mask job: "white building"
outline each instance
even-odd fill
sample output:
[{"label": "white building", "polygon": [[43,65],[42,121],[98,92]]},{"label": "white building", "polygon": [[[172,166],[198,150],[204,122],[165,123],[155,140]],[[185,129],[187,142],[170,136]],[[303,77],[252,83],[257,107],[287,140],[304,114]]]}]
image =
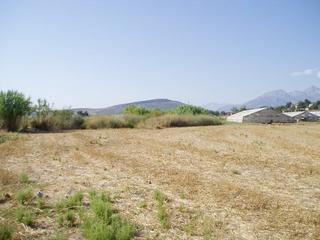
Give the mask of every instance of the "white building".
[{"label": "white building", "polygon": [[227,121],[233,122],[244,123],[291,123],[296,121],[293,118],[282,113],[277,112],[271,109],[265,108],[256,108],[258,109],[245,110],[227,117]]},{"label": "white building", "polygon": [[295,112],[283,112],[283,114],[284,114],[291,117],[297,121],[318,121],[320,118],[320,113],[318,117],[314,112],[304,111],[299,111]]}]

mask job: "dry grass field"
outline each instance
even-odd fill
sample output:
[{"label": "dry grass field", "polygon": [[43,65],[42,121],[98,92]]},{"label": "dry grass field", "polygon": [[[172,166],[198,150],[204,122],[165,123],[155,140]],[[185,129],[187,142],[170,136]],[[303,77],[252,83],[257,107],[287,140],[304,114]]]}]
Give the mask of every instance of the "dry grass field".
[{"label": "dry grass field", "polygon": [[[86,194],[93,189],[98,191],[110,193],[114,206],[122,216],[129,220],[137,226],[136,239],[320,239],[320,124],[294,125],[229,125],[205,127],[176,128],[156,130],[132,129],[84,130],[60,133],[36,134],[22,134],[0,144],[1,192],[3,196],[7,193],[11,196],[0,202],[0,222],[8,222],[16,225],[15,239],[46,239],[56,231],[61,231],[49,208],[46,215],[39,214],[33,228],[15,223],[12,212],[18,206],[14,198],[15,192],[25,186],[18,179],[21,172],[28,174],[33,192],[43,191],[48,206],[78,191],[82,191]],[[164,225],[159,218],[157,202],[154,197],[155,190],[166,195]],[[62,228],[70,239],[83,239],[78,227]],[[36,211],[43,211],[34,207]]]}]

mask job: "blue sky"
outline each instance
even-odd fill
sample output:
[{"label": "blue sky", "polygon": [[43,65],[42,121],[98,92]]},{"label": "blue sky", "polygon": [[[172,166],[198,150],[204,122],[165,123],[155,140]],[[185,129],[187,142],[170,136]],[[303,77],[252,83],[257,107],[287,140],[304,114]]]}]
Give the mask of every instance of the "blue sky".
[{"label": "blue sky", "polygon": [[0,90],[16,89],[35,99],[39,97],[45,98],[59,107],[102,107],[120,103],[153,98],[167,98],[200,105],[212,102],[223,102],[242,103],[264,92],[281,88],[287,90],[303,89],[313,85],[320,86],[320,1],[316,0],[225,0],[221,1],[207,0],[145,0],[83,1],[79,0],[35,1],[1,0],[0,5]]}]

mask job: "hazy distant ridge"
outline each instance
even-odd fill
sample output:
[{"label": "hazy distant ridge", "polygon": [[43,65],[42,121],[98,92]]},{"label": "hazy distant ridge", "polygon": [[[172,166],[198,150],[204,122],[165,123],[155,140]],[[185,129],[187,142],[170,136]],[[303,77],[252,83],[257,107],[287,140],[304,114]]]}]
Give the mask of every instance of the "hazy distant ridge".
[{"label": "hazy distant ridge", "polygon": [[303,91],[294,91],[288,92],[284,90],[278,90],[267,92],[249,101],[242,104],[221,104],[211,103],[204,106],[211,110],[226,111],[230,111],[234,107],[246,106],[248,108],[255,108],[267,106],[268,107],[275,107],[279,106],[284,105],[289,102],[296,103],[303,100],[307,99],[313,102],[320,100],[320,88],[315,86],[311,86]]},{"label": "hazy distant ridge", "polygon": [[167,99],[154,99],[150,100],[140,101],[128,103],[116,105],[104,108],[96,108],[98,109],[92,108],[76,108],[72,110],[77,111],[86,111],[91,115],[115,115],[122,114],[123,110],[130,105],[133,105],[141,107],[145,107],[151,109],[159,108],[160,109],[164,111],[170,109],[175,108],[181,105],[184,105],[184,103]]},{"label": "hazy distant ridge", "polygon": [[248,108],[253,108],[265,106],[274,107],[284,105],[288,102],[292,102],[295,103],[307,99],[311,101],[315,101],[320,100],[320,88],[318,88],[314,86],[313,86],[303,91],[297,91],[287,92],[283,90],[279,90],[268,92],[252,100],[245,103],[243,104]]}]

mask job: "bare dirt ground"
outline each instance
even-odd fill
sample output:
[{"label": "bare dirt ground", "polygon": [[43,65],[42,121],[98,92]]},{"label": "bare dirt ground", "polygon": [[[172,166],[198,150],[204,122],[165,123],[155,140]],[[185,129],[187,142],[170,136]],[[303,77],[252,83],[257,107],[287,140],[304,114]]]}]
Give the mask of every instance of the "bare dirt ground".
[{"label": "bare dirt ground", "polygon": [[[24,171],[28,173],[32,180],[42,184],[37,191],[41,188],[50,201],[53,202],[79,190],[87,191],[93,189],[110,193],[119,212],[136,224],[139,230],[136,239],[320,239],[320,124],[299,125],[232,125],[154,130],[128,129],[86,130],[72,132],[22,135],[16,140],[0,144],[0,152],[1,168],[17,173]],[[163,229],[157,217],[156,203],[153,197],[155,190],[159,190],[169,197],[166,206],[169,215],[170,229]],[[82,239],[78,229],[69,230],[70,239]],[[49,234],[54,229],[54,222],[50,221],[44,234]]]}]

